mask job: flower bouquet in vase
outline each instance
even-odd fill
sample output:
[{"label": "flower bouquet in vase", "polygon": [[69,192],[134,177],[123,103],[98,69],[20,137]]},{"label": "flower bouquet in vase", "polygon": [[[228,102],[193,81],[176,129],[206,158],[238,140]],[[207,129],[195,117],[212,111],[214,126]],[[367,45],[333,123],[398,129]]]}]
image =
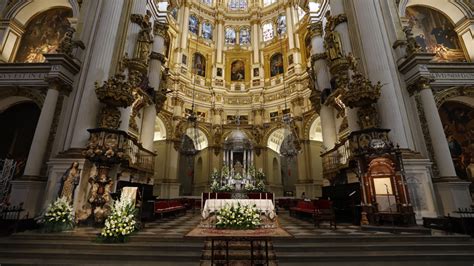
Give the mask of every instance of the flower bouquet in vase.
[{"label": "flower bouquet in vase", "polygon": [[40,216],[39,221],[43,226],[43,230],[46,232],[59,232],[63,231],[70,230],[74,227],[74,214],[72,206],[66,197],[59,198],[48,206],[44,214]]}]

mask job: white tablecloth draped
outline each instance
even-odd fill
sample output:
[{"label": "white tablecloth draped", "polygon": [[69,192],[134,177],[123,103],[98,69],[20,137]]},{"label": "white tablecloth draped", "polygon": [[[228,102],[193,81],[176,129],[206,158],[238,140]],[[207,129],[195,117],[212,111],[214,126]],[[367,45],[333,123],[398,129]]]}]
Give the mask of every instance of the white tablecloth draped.
[{"label": "white tablecloth draped", "polygon": [[227,205],[231,206],[232,205],[237,206],[239,202],[242,206],[251,205],[256,205],[257,209],[264,213],[272,219],[275,217],[275,209],[272,200],[266,199],[208,199],[205,203],[204,207],[202,211],[202,216],[204,219],[208,218],[210,214],[222,208]]}]

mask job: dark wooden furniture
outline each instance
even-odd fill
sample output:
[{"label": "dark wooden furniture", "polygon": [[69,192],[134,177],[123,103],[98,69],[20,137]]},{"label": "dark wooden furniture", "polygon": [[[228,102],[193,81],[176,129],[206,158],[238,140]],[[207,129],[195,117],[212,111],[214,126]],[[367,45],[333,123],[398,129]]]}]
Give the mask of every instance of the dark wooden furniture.
[{"label": "dark wooden furniture", "polygon": [[180,213],[185,213],[186,211],[186,207],[181,204],[178,200],[158,200],[154,202],[154,212],[155,216],[160,215],[162,219],[165,213],[166,214],[172,214],[176,215]]},{"label": "dark wooden furniture", "polygon": [[335,212],[331,201],[327,200],[317,200],[313,203],[315,207],[314,218],[315,226],[320,226],[320,222],[324,221],[328,221],[330,223],[330,227],[334,226],[334,229],[337,229]]},{"label": "dark wooden furniture", "polygon": [[295,207],[291,207],[290,210],[290,216],[295,216],[301,214],[305,215],[309,215],[313,216],[315,212],[315,207],[313,203],[313,202],[310,201],[300,200]]},{"label": "dark wooden furniture", "polygon": [[6,235],[13,233],[15,233],[17,230],[20,219],[21,212],[25,211],[23,208],[23,203],[21,203],[17,206],[13,206],[1,207],[0,210],[0,229],[1,227],[0,233]]},{"label": "dark wooden furniture", "polygon": [[154,210],[154,202],[155,198],[153,195],[153,185],[126,181],[120,180],[122,181],[118,181],[116,191],[120,194],[123,187],[137,187],[138,192],[137,193],[136,205],[139,210],[139,216],[141,220],[149,220],[153,218]]}]

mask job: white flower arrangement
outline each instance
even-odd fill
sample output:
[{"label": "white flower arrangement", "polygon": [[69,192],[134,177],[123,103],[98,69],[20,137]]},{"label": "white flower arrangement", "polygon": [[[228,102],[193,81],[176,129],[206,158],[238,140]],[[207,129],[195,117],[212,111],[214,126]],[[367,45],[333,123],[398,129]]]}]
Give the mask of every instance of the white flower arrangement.
[{"label": "white flower arrangement", "polygon": [[230,205],[226,204],[223,208],[219,209],[216,214],[217,217],[216,228],[226,229],[224,228],[235,229],[254,229],[260,226],[261,222],[259,210],[256,207],[256,205],[241,205],[240,203],[235,207],[234,205]]},{"label": "white flower arrangement", "polygon": [[57,199],[53,202],[49,204],[44,214],[40,217],[39,222],[43,224],[45,231],[50,232],[54,231],[54,232],[66,230],[74,228],[74,212],[72,206],[66,197],[62,197]]},{"label": "white flower arrangement", "polygon": [[130,199],[122,199],[115,202],[112,208],[112,212],[107,218],[105,222],[105,227],[101,230],[100,238],[105,242],[125,242],[130,234],[138,230],[138,225],[136,219],[137,210],[134,203],[132,203]]}]

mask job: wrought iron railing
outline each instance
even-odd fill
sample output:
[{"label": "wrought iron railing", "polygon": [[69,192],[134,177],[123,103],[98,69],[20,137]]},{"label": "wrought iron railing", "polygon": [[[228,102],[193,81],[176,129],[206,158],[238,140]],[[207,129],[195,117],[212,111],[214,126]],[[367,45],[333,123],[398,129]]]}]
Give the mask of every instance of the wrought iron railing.
[{"label": "wrought iron railing", "polygon": [[347,138],[346,140],[336,144],[333,148],[321,154],[323,165],[323,174],[326,178],[326,176],[331,176],[337,173],[340,169],[348,167],[349,161],[351,157],[350,142]]}]

